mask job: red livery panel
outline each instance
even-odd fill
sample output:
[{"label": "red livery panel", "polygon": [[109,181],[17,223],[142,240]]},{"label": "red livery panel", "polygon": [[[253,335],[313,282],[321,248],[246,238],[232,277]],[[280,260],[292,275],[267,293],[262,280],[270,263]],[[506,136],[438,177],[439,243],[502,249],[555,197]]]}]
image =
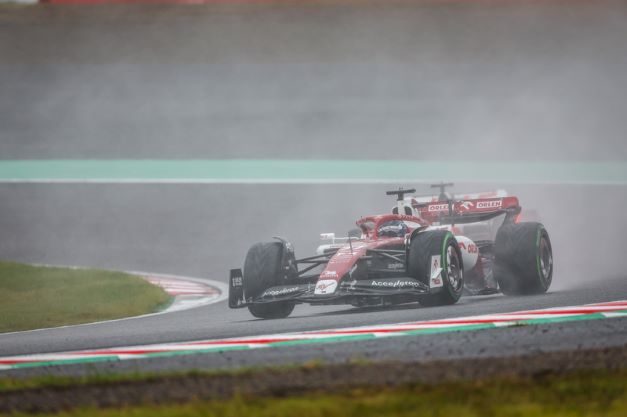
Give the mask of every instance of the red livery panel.
[{"label": "red livery panel", "polygon": [[492,212],[497,212],[508,209],[513,210],[520,210],[519,202],[517,197],[511,196],[510,197],[494,198],[476,199],[458,200],[451,203],[452,212],[449,214],[449,202],[440,202],[420,203],[415,200],[412,201],[412,207],[418,212],[420,217],[430,222],[436,221],[439,217],[451,215],[460,216],[475,214],[484,214]]}]

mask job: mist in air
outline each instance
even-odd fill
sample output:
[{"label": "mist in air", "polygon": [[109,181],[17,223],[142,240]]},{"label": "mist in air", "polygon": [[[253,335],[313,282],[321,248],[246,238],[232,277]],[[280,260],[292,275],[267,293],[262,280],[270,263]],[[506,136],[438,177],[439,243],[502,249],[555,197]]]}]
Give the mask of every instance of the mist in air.
[{"label": "mist in air", "polygon": [[[627,13],[620,3],[555,2],[482,6],[444,3],[418,6],[322,6],[274,5],[171,7],[103,7],[96,11],[38,8],[18,16],[3,11],[12,31],[1,35],[0,159],[78,158],[221,158],[384,159],[502,161],[626,161]],[[359,216],[389,210],[393,203],[383,194],[387,186],[199,186],[103,187],[95,198],[86,186],[15,189],[2,184],[0,191],[9,197],[0,204],[0,231],[10,238],[0,241],[0,257],[32,262],[73,263],[105,267],[146,269],[219,276],[240,263],[250,243],[279,234],[291,239],[304,256],[315,248],[319,232],[347,232]],[[536,210],[552,236],[556,261],[555,291],[585,282],[619,276],[627,267],[623,249],[627,228],[627,191],[619,186],[502,185],[496,172],[494,183],[458,185],[456,192],[503,188],[520,197],[523,208]],[[221,257],[224,264],[207,264],[205,255],[209,250]],[[37,14],[48,14],[48,25],[29,23]],[[188,271],[173,270],[174,263],[187,265]],[[391,184],[397,186],[428,188],[414,184]],[[64,236],[49,233],[62,228]],[[451,180],[443,169],[441,179]]]}]

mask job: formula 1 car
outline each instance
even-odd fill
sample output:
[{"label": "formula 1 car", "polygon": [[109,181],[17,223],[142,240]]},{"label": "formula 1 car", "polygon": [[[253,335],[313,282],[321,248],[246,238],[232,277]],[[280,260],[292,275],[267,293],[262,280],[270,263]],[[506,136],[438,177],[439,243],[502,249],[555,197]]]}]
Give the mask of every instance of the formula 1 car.
[{"label": "formula 1 car", "polygon": [[229,284],[229,308],[247,307],[253,316],[260,318],[281,318],[289,316],[297,303],[309,303],[313,305],[347,304],[359,307],[388,305],[415,302],[428,306],[455,304],[463,293],[477,295],[501,292],[507,295],[536,294],[546,292],[552,282],[553,268],[552,248],[548,233],[542,224],[537,222],[520,222],[521,207],[517,197],[497,193],[470,195],[459,198],[452,197],[445,190],[453,184],[434,184],[441,189],[438,197],[404,197],[416,191],[412,189],[385,192],[398,198],[392,213],[363,217],[355,222],[358,227],[343,238],[337,238],[330,232],[320,236],[330,242],[320,246],[315,255],[297,260],[291,243],[280,237],[273,242],[257,243],[248,250],[243,269],[231,269]]}]

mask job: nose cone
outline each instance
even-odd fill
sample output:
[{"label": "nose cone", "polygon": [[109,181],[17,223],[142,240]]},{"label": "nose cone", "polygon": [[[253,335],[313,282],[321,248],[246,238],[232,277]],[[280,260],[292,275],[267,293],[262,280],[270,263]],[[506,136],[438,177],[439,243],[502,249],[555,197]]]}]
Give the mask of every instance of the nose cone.
[{"label": "nose cone", "polygon": [[338,285],[338,281],[333,279],[321,279],[317,282],[314,293],[316,295],[322,295],[333,294],[336,290]]}]

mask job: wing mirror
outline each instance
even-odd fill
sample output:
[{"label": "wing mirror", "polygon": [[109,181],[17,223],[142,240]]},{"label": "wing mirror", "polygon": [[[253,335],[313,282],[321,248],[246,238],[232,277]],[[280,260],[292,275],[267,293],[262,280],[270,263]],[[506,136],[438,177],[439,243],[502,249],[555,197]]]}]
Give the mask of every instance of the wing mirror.
[{"label": "wing mirror", "polygon": [[354,229],[349,230],[347,235],[349,238],[353,238],[357,239],[361,238],[362,234],[362,230],[356,228]]}]

